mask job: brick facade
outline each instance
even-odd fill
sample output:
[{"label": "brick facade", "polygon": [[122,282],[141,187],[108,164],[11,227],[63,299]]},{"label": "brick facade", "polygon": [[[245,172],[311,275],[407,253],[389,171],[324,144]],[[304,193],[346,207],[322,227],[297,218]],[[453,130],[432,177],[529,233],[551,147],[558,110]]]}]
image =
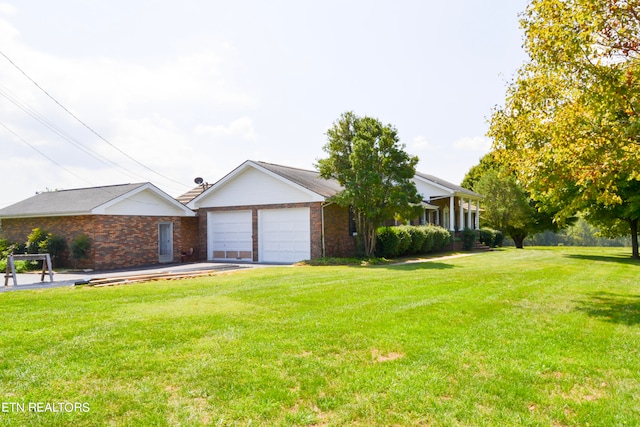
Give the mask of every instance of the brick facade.
[{"label": "brick facade", "polygon": [[325,249],[325,255],[328,257],[353,257],[356,253],[356,238],[350,232],[350,222],[349,209],[341,207],[335,204],[329,204],[324,207]]},{"label": "brick facade", "polygon": [[[189,217],[157,216],[132,216],[87,215],[78,216],[2,219],[2,237],[11,242],[25,242],[32,229],[39,227],[47,232],[64,237],[69,245],[80,234],[86,234],[91,242],[90,255],[78,263],[77,268],[90,268],[96,270],[108,270],[138,266],[159,264],[158,247],[158,227],[160,223],[173,223],[173,262],[179,262],[182,250],[192,247],[197,240],[197,218]],[[61,260],[63,265],[74,266],[68,250]]]}]

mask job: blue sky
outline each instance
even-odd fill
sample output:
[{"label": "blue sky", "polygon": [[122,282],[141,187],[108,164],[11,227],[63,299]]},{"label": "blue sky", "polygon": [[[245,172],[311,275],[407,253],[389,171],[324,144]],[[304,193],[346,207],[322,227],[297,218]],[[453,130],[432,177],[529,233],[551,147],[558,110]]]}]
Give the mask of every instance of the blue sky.
[{"label": "blue sky", "polygon": [[0,193],[0,208],[44,190],[147,181],[176,196],[191,187],[197,175],[213,183],[248,158],[309,169],[324,154],[325,132],[343,111],[372,116],[395,126],[408,152],[421,158],[417,169],[457,183],[491,146],[485,135],[492,108],[503,103],[506,86],[525,59],[517,15],[527,7],[525,0],[451,1],[257,1],[183,0],[179,2],[140,0],[80,1],[0,0],[0,50],[32,79],[109,143],[105,142],[66,113],[9,62],[0,56],[0,168],[12,183]]}]

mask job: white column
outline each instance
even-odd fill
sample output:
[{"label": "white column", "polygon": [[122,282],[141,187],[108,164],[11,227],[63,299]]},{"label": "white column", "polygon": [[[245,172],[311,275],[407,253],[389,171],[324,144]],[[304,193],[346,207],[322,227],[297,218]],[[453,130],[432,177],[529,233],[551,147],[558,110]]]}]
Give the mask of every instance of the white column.
[{"label": "white column", "polygon": [[459,201],[459,227],[460,231],[464,229],[464,215],[463,204],[463,200],[460,196]]},{"label": "white column", "polygon": [[450,202],[449,223],[449,228],[450,232],[455,230],[455,212],[454,195],[450,196]]},{"label": "white column", "polygon": [[468,199],[468,207],[467,218],[467,222],[466,226],[470,229],[473,229],[474,227],[472,223],[472,210],[471,208],[472,204],[472,200],[470,199]]},{"label": "white column", "polygon": [[475,225],[475,229],[478,230],[480,229],[480,200],[477,200],[476,203],[476,212]]}]

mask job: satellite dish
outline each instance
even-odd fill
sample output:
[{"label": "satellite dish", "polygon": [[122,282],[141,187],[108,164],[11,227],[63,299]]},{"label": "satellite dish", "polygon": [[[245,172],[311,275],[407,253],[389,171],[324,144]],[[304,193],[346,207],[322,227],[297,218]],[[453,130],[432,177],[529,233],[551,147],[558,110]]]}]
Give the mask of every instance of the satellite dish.
[{"label": "satellite dish", "polygon": [[194,182],[198,185],[202,184],[204,182],[203,178],[199,177],[196,177],[194,180]]}]

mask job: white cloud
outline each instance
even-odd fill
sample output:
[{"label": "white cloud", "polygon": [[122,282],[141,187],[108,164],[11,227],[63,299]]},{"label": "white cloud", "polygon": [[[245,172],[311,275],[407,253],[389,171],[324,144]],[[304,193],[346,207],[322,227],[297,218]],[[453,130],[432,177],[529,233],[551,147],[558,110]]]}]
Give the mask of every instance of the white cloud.
[{"label": "white cloud", "polygon": [[426,137],[420,135],[413,138],[411,145],[411,148],[418,150],[430,150],[434,149],[434,145],[429,142]]},{"label": "white cloud", "polygon": [[491,141],[489,138],[478,136],[474,137],[464,137],[455,141],[452,146],[458,151],[473,152],[481,152],[485,153],[489,151],[491,147]]},{"label": "white cloud", "polygon": [[215,139],[223,137],[226,138],[231,137],[235,137],[251,141],[257,138],[253,122],[249,117],[243,117],[232,121],[228,126],[218,125],[219,126],[198,125],[195,130],[195,134],[213,137]]}]

